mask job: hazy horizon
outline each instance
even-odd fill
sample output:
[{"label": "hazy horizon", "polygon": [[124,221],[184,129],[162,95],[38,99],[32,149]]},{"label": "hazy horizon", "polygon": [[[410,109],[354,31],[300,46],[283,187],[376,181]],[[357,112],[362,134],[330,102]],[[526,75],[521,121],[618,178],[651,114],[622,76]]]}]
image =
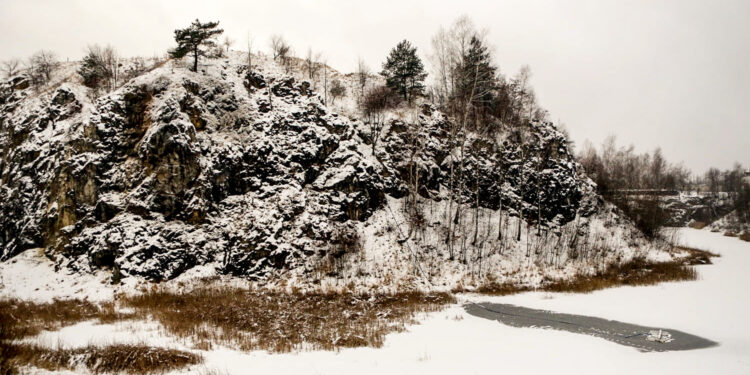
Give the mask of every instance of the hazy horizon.
[{"label": "hazy horizon", "polygon": [[745,109],[750,93],[750,26],[745,19],[750,12],[750,2],[650,1],[613,2],[609,1],[543,2],[507,1],[485,4],[475,1],[442,4],[426,1],[382,1],[372,4],[337,1],[279,1],[256,4],[234,2],[140,1],[26,1],[8,0],[0,2],[0,59],[25,58],[38,49],[54,50],[61,59],[80,59],[87,44],[111,44],[124,56],[164,54],[173,44],[173,29],[188,25],[193,19],[218,20],[225,33],[237,41],[233,49],[244,50],[248,32],[253,35],[255,48],[266,52],[271,34],[282,34],[301,56],[309,47],[324,53],[330,65],[344,72],[352,71],[360,55],[377,72],[388,51],[401,39],[411,40],[429,68],[430,40],[441,25],[447,26],[462,14],[470,17],[479,28],[486,28],[501,72],[510,77],[525,63],[533,70],[532,82],[541,105],[550,111],[552,121],[564,123],[579,147],[586,139],[598,145],[609,135],[615,134],[621,146],[634,145],[638,153],[660,146],[670,162],[682,162],[695,173],[702,173],[709,167],[730,168],[735,161],[750,166],[750,116]]}]

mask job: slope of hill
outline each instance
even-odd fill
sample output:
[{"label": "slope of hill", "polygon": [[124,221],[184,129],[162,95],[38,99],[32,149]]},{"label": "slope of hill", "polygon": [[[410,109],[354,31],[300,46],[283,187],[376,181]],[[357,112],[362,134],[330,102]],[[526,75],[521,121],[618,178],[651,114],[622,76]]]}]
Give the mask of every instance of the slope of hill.
[{"label": "slope of hill", "polygon": [[112,282],[134,277],[157,281],[173,279],[191,269],[276,283],[316,286],[359,286],[440,288],[471,287],[489,280],[537,285],[551,278],[569,277],[637,256],[665,258],[612,208],[604,204],[567,147],[566,137],[551,124],[539,123],[520,129],[508,129],[499,140],[467,132],[461,143],[449,143],[450,120],[429,102],[391,112],[381,140],[373,148],[368,125],[356,119],[355,78],[332,72],[349,86],[349,97],[339,102],[340,115],[326,105],[298,70],[287,75],[272,61],[260,59],[260,66],[249,72],[240,53],[229,58],[206,61],[199,72],[190,72],[176,60],[132,80],[114,92],[92,101],[74,73],[74,63],[59,72],[59,82],[40,93],[27,85],[22,75],[0,85],[0,260],[7,260],[28,249],[41,248],[54,265],[84,274],[99,270],[110,272]]}]

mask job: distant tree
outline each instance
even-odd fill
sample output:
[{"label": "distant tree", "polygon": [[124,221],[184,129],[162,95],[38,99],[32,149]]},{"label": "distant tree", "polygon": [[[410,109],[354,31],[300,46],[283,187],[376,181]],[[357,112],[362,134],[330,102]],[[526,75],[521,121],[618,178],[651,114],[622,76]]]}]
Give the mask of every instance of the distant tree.
[{"label": "distant tree", "polygon": [[469,45],[457,67],[458,72],[457,77],[456,91],[455,95],[459,100],[467,102],[475,107],[487,106],[492,102],[496,79],[496,72],[497,68],[493,65],[490,53],[488,49],[482,42],[477,35],[471,37]]},{"label": "distant tree", "polygon": [[52,73],[59,67],[59,63],[54,52],[41,50],[31,56],[28,61],[28,71],[33,84],[38,85],[43,85],[47,83],[51,80]]},{"label": "distant tree", "polygon": [[399,94],[410,103],[415,95],[422,95],[424,88],[424,81],[427,75],[421,60],[417,55],[416,50],[407,40],[403,40],[394,48],[390,52],[380,74],[385,77],[387,86]]},{"label": "distant tree", "polygon": [[101,85],[101,81],[106,77],[106,69],[100,47],[96,45],[93,46],[89,46],[86,54],[82,60],[81,65],[77,72],[81,76],[84,85],[95,90]]},{"label": "distant tree", "polygon": [[362,100],[362,111],[366,122],[370,128],[370,139],[373,152],[381,135],[385,122],[385,114],[387,110],[396,106],[397,102],[397,96],[386,86],[376,86],[366,93]]},{"label": "distant tree", "polygon": [[328,93],[329,92],[328,87],[328,68],[327,61],[325,57],[321,56],[321,58],[320,62],[322,66],[323,72],[323,82],[324,88],[323,86],[324,100],[324,105],[327,105]]},{"label": "distant tree", "polygon": [[179,45],[168,53],[174,58],[181,58],[189,54],[193,55],[193,71],[197,71],[199,57],[203,56],[215,49],[217,45],[214,39],[220,34],[223,33],[223,29],[217,29],[219,22],[213,22],[201,23],[197,18],[190,26],[184,29],[179,29],[175,30],[175,40]]},{"label": "distant tree", "polygon": [[154,59],[154,63],[148,68],[146,61],[143,57],[135,57],[129,66],[127,66],[122,74],[122,79],[121,81],[125,82],[135,78],[154,68],[159,63],[159,59]]},{"label": "distant tree", "polygon": [[287,73],[289,73],[291,69],[291,65],[293,52],[292,47],[288,43],[282,36],[277,34],[272,36],[270,41],[270,45],[272,50],[274,60],[279,61],[284,68]]},{"label": "distant tree", "polygon": [[357,69],[355,73],[360,87],[361,96],[364,96],[365,90],[370,74],[370,69],[362,58],[358,58]]},{"label": "distant tree", "polygon": [[651,169],[651,176],[653,180],[652,185],[653,189],[662,189],[664,184],[663,178],[664,172],[666,168],[666,161],[664,158],[660,147],[657,147],[654,152],[652,157],[650,169]]},{"label": "distant tree", "polygon": [[741,222],[746,223],[750,223],[750,185],[745,184],[741,186],[734,200],[734,207],[736,211],[737,217]]},{"label": "distant tree", "polygon": [[248,31],[247,40],[247,64],[248,72],[252,72],[253,68],[253,64],[252,59],[253,59],[253,55],[254,37],[253,39]]},{"label": "distant tree", "polygon": [[461,70],[459,69],[462,59],[466,55],[470,42],[473,37],[481,38],[485,33],[484,31],[478,31],[470,18],[466,16],[461,16],[455,20],[449,28],[440,27],[439,31],[433,36],[432,41],[433,52],[430,56],[434,78],[434,90],[437,102],[442,105],[450,98],[455,97],[456,86],[460,79]]},{"label": "distant tree", "polygon": [[277,34],[272,36],[270,40],[270,44],[274,60],[282,59],[282,61],[289,55],[291,51],[291,47],[285,39],[281,35]]},{"label": "distant tree", "polygon": [[304,63],[305,68],[308,74],[308,78],[314,85],[317,80],[317,76],[318,72],[321,68],[320,60],[321,58],[321,52],[313,52],[312,48],[308,48]]},{"label": "distant tree", "polygon": [[96,91],[101,89],[112,90],[116,89],[119,73],[119,59],[115,50],[110,45],[103,48],[97,45],[88,46],[87,52],[83,59],[80,67],[77,72],[83,80],[84,85]]},{"label": "distant tree", "polygon": [[517,74],[513,78],[511,84],[511,98],[512,111],[515,113],[514,120],[518,123],[522,122],[524,118],[530,121],[530,116],[526,117],[523,115],[527,113],[531,114],[536,101],[532,90],[529,84],[532,75],[530,67],[527,65],[523,65]]},{"label": "distant tree", "polygon": [[333,104],[337,98],[345,96],[346,92],[346,88],[344,87],[342,83],[339,79],[336,79],[332,81],[330,92],[332,100],[331,104]]},{"label": "distant tree", "polygon": [[235,42],[236,41],[228,36],[225,36],[222,42],[222,44],[225,48],[226,49],[226,53],[228,53],[230,48]]},{"label": "distant tree", "polygon": [[10,78],[20,73],[21,69],[21,61],[16,58],[12,58],[2,63],[2,70],[4,74],[5,78]]}]

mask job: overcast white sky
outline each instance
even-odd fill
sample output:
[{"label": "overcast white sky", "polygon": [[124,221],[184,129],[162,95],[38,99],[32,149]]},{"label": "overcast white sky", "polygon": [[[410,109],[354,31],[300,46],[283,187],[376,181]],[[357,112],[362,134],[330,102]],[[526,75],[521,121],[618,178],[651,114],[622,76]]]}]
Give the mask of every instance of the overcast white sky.
[{"label": "overcast white sky", "polygon": [[429,54],[430,39],[440,25],[447,25],[463,13],[472,18],[479,27],[487,27],[502,73],[513,75],[523,63],[532,66],[532,81],[541,104],[550,111],[553,119],[564,121],[579,146],[587,138],[598,145],[607,135],[616,134],[620,144],[634,144],[639,152],[661,146],[668,159],[683,162],[698,173],[712,165],[728,169],[735,160],[750,166],[750,1],[601,1],[411,1],[407,0],[331,1],[272,0],[250,1],[44,0],[0,0],[0,58],[25,57],[40,48],[55,50],[62,58],[79,59],[88,43],[113,44],[124,56],[162,54],[173,45],[173,30],[195,19],[220,21],[226,32],[239,42],[234,48],[244,48],[247,32],[253,33],[257,47],[267,50],[269,35],[282,33],[301,55],[310,46],[325,53],[331,65],[341,71],[352,71],[359,55],[374,68],[379,68],[388,50],[404,37],[415,43],[424,59]]}]

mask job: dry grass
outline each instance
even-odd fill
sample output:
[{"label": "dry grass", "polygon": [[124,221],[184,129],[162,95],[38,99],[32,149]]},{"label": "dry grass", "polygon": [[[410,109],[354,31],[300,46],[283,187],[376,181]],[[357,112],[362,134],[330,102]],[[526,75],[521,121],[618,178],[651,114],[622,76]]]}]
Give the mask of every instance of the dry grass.
[{"label": "dry grass", "polygon": [[579,277],[569,281],[553,281],[543,287],[545,291],[587,293],[602,289],[626,285],[634,286],[651,285],[672,281],[687,281],[697,279],[697,273],[695,269],[684,265],[682,262],[649,262],[642,259],[634,259],[626,263],[611,265],[606,269],[593,275]]},{"label": "dry grass", "polygon": [[135,308],[138,313],[151,316],[157,320],[171,333],[182,338],[191,338],[197,347],[210,347],[212,343],[219,343],[243,350],[267,350],[271,352],[284,352],[303,349],[335,350],[340,348],[366,346],[381,347],[386,334],[404,329],[406,324],[413,323],[417,313],[437,310],[456,300],[449,294],[426,294],[415,292],[388,294],[361,295],[333,293],[283,293],[223,287],[202,287],[182,293],[162,290],[153,291],[126,299],[125,303]]},{"label": "dry grass", "polygon": [[455,293],[468,292],[472,292],[489,295],[500,296],[510,295],[528,291],[532,291],[536,289],[530,287],[511,283],[500,283],[496,281],[488,281],[473,289],[463,289],[461,288],[452,290]]},{"label": "dry grass", "polygon": [[112,303],[97,305],[87,301],[71,300],[37,303],[15,300],[0,301],[0,375],[18,373],[18,366],[30,365],[50,370],[69,369],[83,365],[93,372],[122,372],[138,374],[166,371],[201,362],[201,357],[195,354],[171,349],[154,348],[143,345],[117,345],[51,349],[16,341],[25,337],[36,335],[43,330],[53,330],[82,321],[96,319],[103,323],[110,323],[128,319],[152,317],[160,321],[169,333],[192,342],[196,349],[209,350],[216,344],[227,344],[242,350],[264,349],[273,352],[285,352],[298,349],[316,349],[333,350],[345,347],[382,346],[386,334],[404,329],[406,324],[415,323],[415,314],[437,310],[456,300],[449,293],[427,294],[412,292],[389,294],[313,293],[307,294],[254,291],[235,288],[204,286],[180,293],[156,289],[138,296],[125,297],[122,304],[135,308],[134,314],[121,314]]},{"label": "dry grass", "polygon": [[47,303],[37,303],[13,299],[9,300],[0,300],[0,331],[2,335],[0,339],[13,340],[38,334],[42,330],[54,330],[86,320],[97,319],[103,323],[126,319],[132,317],[116,312],[112,303],[97,305],[87,301],[75,300],[57,300]]},{"label": "dry grass", "polygon": [[747,242],[750,242],[750,231],[746,231],[740,235],[739,238],[740,239]]},{"label": "dry grass", "polygon": [[723,235],[729,237],[737,237],[737,234],[735,232],[731,231],[725,231]]},{"label": "dry grass", "polygon": [[691,265],[712,264],[711,257],[720,257],[720,255],[712,252],[700,249],[689,247],[681,246],[677,246],[673,249],[677,251],[687,252],[688,256],[682,259],[682,263],[685,265]]},{"label": "dry grass", "polygon": [[547,280],[540,288],[533,288],[526,286],[490,281],[472,290],[454,290],[454,292],[467,291],[492,295],[507,295],[530,291],[540,291],[578,293],[588,293],[598,290],[626,285],[634,286],[651,285],[663,282],[697,280],[697,273],[695,269],[688,266],[704,264],[711,264],[710,258],[720,255],[699,249],[684,247],[676,247],[677,250],[688,252],[688,256],[679,260],[667,262],[651,262],[640,258],[636,258],[624,263],[611,265],[604,270],[588,276],[581,275],[571,280]]},{"label": "dry grass", "polygon": [[699,230],[704,228],[709,224],[706,222],[698,221],[694,221],[688,224],[688,227]]},{"label": "dry grass", "polygon": [[[137,345],[117,345],[68,349],[62,348],[52,349],[15,342],[15,340],[82,321],[96,319],[106,324],[127,319],[157,319],[170,334],[188,341],[198,350],[211,350],[215,344],[226,345],[241,350],[267,350],[271,352],[284,352],[309,349],[336,350],[341,348],[366,346],[381,347],[388,333],[404,330],[407,324],[415,323],[416,314],[439,310],[456,299],[450,294],[410,292],[379,294],[277,292],[226,287],[212,287],[204,284],[194,289],[179,291],[156,288],[139,295],[123,297],[120,303],[135,310],[133,314],[121,314],[112,302],[98,305],[85,301],[67,300],[41,304],[16,300],[0,301],[0,375],[15,374],[19,365],[30,365],[53,370],[83,365],[93,372],[123,372],[139,374],[172,370],[200,362],[200,356],[188,352]],[[578,277],[572,280],[546,280],[540,291],[586,293],[601,289],[625,285],[649,285],[669,281],[695,280],[698,274],[690,265],[711,263],[710,258],[719,255],[698,249],[679,247],[675,251],[686,252],[687,256],[677,261],[656,263],[637,258],[625,263],[612,265],[594,275]],[[491,281],[471,291],[485,294],[504,295],[533,290],[529,287]]]},{"label": "dry grass", "polygon": [[141,345],[134,345],[124,344],[104,346],[90,346],[81,348],[69,349],[58,348],[54,349],[25,344],[7,344],[4,349],[4,353],[11,363],[16,363],[20,365],[29,365],[52,371],[63,369],[73,369],[82,364],[95,373],[121,373],[140,374],[161,373],[202,362],[202,357],[196,354],[173,349],[157,348]]},{"label": "dry grass", "polygon": [[83,364],[94,372],[123,372],[139,374],[175,369],[199,361],[200,357],[190,353],[167,349],[152,348],[141,345],[116,345],[101,347],[90,347],[71,349],[50,349],[32,345],[14,343],[13,341],[37,334],[43,330],[54,330],[86,320],[98,319],[103,324],[132,318],[134,316],[117,312],[112,303],[97,305],[87,301],[73,300],[58,300],[48,303],[37,303],[15,300],[0,300],[0,375],[18,374],[18,366],[29,365],[51,370],[68,369]]}]

